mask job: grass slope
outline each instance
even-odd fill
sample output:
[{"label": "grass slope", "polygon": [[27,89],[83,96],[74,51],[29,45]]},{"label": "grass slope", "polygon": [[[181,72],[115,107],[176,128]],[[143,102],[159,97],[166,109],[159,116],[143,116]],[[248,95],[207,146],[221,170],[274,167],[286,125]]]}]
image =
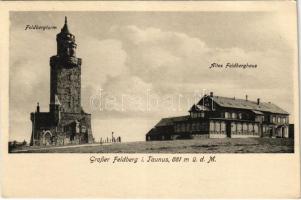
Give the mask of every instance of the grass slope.
[{"label": "grass slope", "polygon": [[275,138],[253,138],[231,139],[227,138],[225,139],[208,139],[186,140],[161,141],[141,142],[137,142],[119,143],[107,145],[100,145],[76,147],[56,148],[39,149],[33,150],[29,149],[26,153],[294,153],[294,143],[293,139]]}]

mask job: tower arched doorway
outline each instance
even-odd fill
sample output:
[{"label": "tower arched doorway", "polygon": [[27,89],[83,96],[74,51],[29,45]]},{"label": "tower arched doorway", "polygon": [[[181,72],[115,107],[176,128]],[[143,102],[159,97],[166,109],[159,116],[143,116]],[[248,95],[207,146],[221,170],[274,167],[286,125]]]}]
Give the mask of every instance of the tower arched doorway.
[{"label": "tower arched doorway", "polygon": [[49,131],[45,131],[43,134],[43,142],[42,140],[43,144],[44,145],[51,145],[52,143],[52,133],[48,130]]}]

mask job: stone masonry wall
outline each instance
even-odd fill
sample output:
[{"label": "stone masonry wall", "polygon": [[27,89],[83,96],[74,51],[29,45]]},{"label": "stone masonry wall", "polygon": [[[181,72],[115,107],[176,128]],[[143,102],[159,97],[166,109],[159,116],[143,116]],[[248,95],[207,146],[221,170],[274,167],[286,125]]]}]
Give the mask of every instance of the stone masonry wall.
[{"label": "stone masonry wall", "polygon": [[62,106],[62,111],[64,112],[68,112],[77,113],[81,112],[81,70],[80,66],[73,67],[71,68],[67,68],[58,66],[53,69],[52,68],[51,79],[51,91],[52,101],[54,101],[54,95],[57,95],[59,99]]}]

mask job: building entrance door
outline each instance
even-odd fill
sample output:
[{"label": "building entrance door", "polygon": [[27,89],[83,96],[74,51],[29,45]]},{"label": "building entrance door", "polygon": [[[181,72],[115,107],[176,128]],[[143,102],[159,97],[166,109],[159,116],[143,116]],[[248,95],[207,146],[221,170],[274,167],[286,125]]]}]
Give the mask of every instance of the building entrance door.
[{"label": "building entrance door", "polygon": [[232,123],[228,122],[226,124],[226,131],[227,137],[231,138],[231,124]]},{"label": "building entrance door", "polygon": [[43,145],[48,145],[52,144],[52,140],[51,142],[52,138],[52,135],[50,131],[46,131],[43,136]]}]

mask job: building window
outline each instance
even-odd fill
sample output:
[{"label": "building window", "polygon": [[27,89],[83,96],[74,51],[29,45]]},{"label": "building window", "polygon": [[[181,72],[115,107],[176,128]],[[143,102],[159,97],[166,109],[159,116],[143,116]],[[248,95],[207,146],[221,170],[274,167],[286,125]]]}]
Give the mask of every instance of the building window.
[{"label": "building window", "polygon": [[206,123],[202,122],[203,123],[199,123],[199,129],[202,131],[208,130],[207,129]]},{"label": "building window", "polygon": [[226,127],[225,122],[221,122],[221,132],[225,132],[226,131]]},{"label": "building window", "polygon": [[231,132],[234,133],[236,132],[236,125],[233,121],[231,124]]},{"label": "building window", "polygon": [[215,130],[216,132],[220,132],[220,123],[219,122],[215,122]]},{"label": "building window", "polygon": [[239,113],[238,116],[239,119],[242,119],[242,113]]},{"label": "building window", "polygon": [[183,133],[184,131],[185,133],[185,124],[182,124],[181,128],[183,129],[181,129]]},{"label": "building window", "polygon": [[198,131],[199,127],[199,123],[197,122],[193,123],[195,124],[195,131]]},{"label": "building window", "polygon": [[259,116],[257,117],[259,121],[263,121],[263,116]]},{"label": "building window", "polygon": [[237,114],[236,113],[232,113],[232,118],[235,119],[237,118]]},{"label": "building window", "polygon": [[259,131],[258,126],[258,124],[255,124],[254,127],[254,131],[257,135],[258,133],[258,129]]},{"label": "building window", "polygon": [[196,122],[192,123],[192,129],[191,127],[192,131],[194,131],[196,130],[196,123],[194,123]]},{"label": "building window", "polygon": [[192,118],[196,118],[199,117],[199,113],[195,112],[191,112],[191,116]]},{"label": "building window", "polygon": [[248,127],[246,123],[243,123],[243,130],[244,132],[248,130]]},{"label": "building window", "polygon": [[253,124],[249,124],[248,129],[249,132],[253,132]]},{"label": "building window", "polygon": [[240,135],[242,131],[242,125],[243,124],[239,123],[237,125],[237,131]]},{"label": "building window", "polygon": [[221,118],[225,118],[225,113],[223,112],[221,112]]},{"label": "building window", "polygon": [[210,121],[210,131],[214,131],[214,122],[212,121]]},{"label": "building window", "polygon": [[191,118],[194,118],[194,114],[195,113],[191,112]]},{"label": "building window", "polygon": [[230,118],[230,114],[227,112],[225,112],[225,117],[226,119]]},{"label": "building window", "polygon": [[276,117],[274,115],[272,118],[272,122],[275,123],[276,121]]},{"label": "building window", "polygon": [[281,121],[280,122],[281,118],[279,117],[277,117],[277,122],[280,123]]},{"label": "building window", "polygon": [[201,112],[200,115],[200,117],[204,118],[205,117],[205,113],[203,112]]},{"label": "building window", "polygon": [[188,122],[186,125],[186,132],[190,132],[190,124]]},{"label": "building window", "polygon": [[176,132],[179,132],[179,127],[177,123],[175,127]]}]

